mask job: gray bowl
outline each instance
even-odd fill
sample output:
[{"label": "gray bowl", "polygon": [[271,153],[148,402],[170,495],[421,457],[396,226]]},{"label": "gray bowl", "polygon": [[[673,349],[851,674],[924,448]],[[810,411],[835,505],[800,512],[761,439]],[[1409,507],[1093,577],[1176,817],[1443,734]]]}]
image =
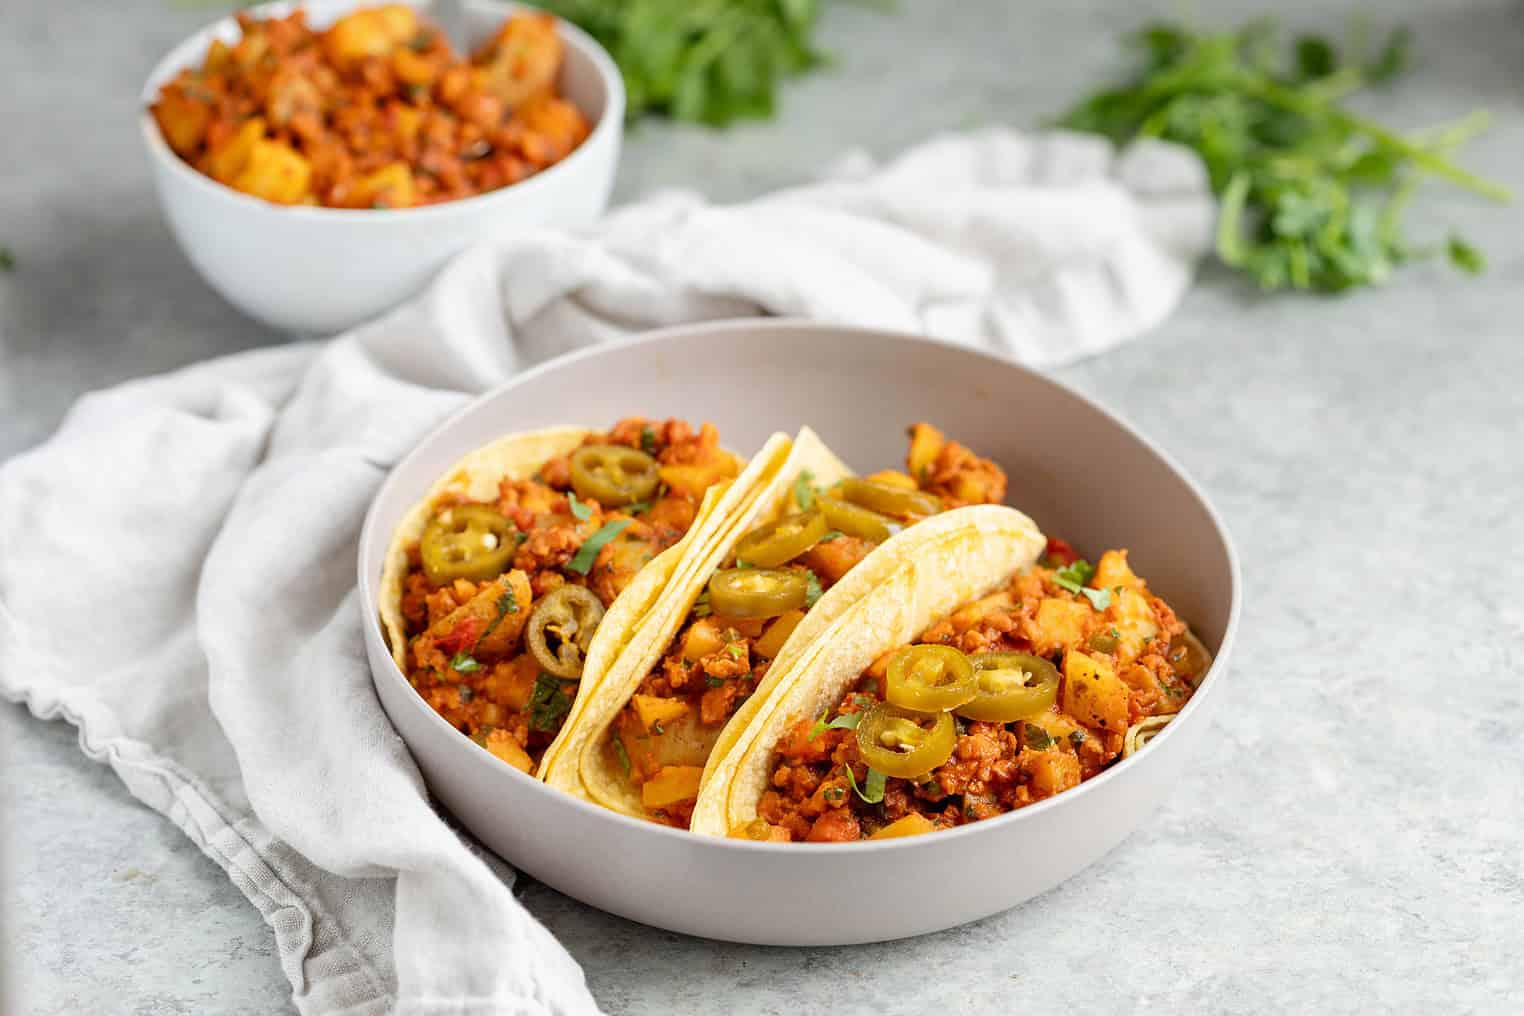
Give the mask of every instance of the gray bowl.
[{"label": "gray bowl", "polygon": [[[731,941],[788,945],[827,945],[879,941],[936,931],[999,912],[1047,890],[1098,859],[1151,814],[1185,767],[1219,697],[1239,611],[1238,568],[1228,535],[1201,493],[1164,454],[1115,416],[1046,377],[990,355],[908,336],[790,321],[761,320],[686,327],[557,359],[482,397],[435,430],[393,470],[368,513],[359,547],[359,579],[370,663],[379,697],[438,800],[491,849],[538,879],[595,907],[661,928]],[[389,535],[404,513],[458,456],[504,433],[556,424],[602,426],[631,413],[714,421],[728,447],[749,454],[772,432],[809,424],[849,464],[866,471],[901,462],[908,423],[925,419],[1001,464],[1012,478],[1008,501],[1084,551],[1129,547],[1133,564],[1216,653],[1216,664],[1186,708],[1146,748],[1079,787],[1005,816],[922,837],[846,844],[771,844],[709,838],[625,817],[556,792],[484,752],[423,703],[390,658],[376,622],[378,581]]]}]

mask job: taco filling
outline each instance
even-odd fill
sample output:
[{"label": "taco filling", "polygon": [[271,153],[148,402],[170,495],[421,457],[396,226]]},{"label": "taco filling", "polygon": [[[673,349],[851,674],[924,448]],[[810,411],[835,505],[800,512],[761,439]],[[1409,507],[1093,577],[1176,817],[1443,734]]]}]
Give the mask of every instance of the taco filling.
[{"label": "taco filling", "polygon": [[1050,539],[1045,557],[991,594],[960,607],[922,633],[914,643],[884,652],[824,715],[796,719],[778,742],[754,821],[730,831],[734,835],[763,840],[831,842],[910,835],[944,829],[1009,812],[1074,787],[1135,750],[1184,706],[1205,673],[1211,658],[1174,611],[1131,570],[1125,550],[1108,550],[1094,567],[1079,559],[1066,542]]},{"label": "taco filling", "polygon": [[911,427],[907,471],[888,470],[865,477],[846,477],[827,487],[817,487],[812,473],[800,472],[789,494],[793,512],[743,534],[721,568],[715,571],[664,653],[616,716],[603,743],[606,767],[629,779],[650,819],[686,828],[708,763],[724,728],[757,689],[790,636],[818,600],[881,543],[920,520],[964,505],[1002,502],[1006,492],[1006,476],[998,466],[945,437],[928,423]]},{"label": "taco filling", "polygon": [[407,546],[401,605],[407,679],[444,719],[505,761],[529,773],[560,728],[576,694],[589,645],[607,609],[649,561],[680,540],[694,522],[707,488],[736,474],[736,459],[719,447],[716,429],[708,423],[696,430],[683,420],[650,421],[638,417],[621,420],[609,432],[588,434],[577,447],[545,460],[531,476],[501,478],[495,495],[478,500],[454,490],[436,498],[420,536]]}]

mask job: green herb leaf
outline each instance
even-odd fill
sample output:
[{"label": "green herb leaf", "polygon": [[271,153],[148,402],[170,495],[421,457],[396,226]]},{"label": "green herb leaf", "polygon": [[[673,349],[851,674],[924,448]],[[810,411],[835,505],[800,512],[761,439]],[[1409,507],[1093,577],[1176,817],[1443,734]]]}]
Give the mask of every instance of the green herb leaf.
[{"label": "green herb leaf", "polygon": [[801,470],[796,479],[793,488],[794,498],[800,510],[809,510],[813,505],[815,497],[815,491],[813,487],[814,478],[812,472],[808,470]]},{"label": "green herb leaf", "polygon": [[619,66],[624,79],[629,120],[652,114],[722,126],[739,118],[767,117],[772,114],[779,82],[826,62],[813,43],[821,0],[783,0],[761,3],[750,0],[712,0],[703,4],[675,3],[671,0],[547,0],[542,6],[580,26],[607,48]]},{"label": "green herb leaf", "polygon": [[820,538],[819,543],[829,543],[845,535],[844,533],[838,530],[830,530]]},{"label": "green herb leaf", "polygon": [[1451,264],[1468,274],[1476,275],[1485,271],[1486,265],[1485,256],[1476,248],[1463,240],[1458,236],[1452,234],[1447,245],[1447,255]]},{"label": "green herb leaf", "polygon": [[745,645],[740,643],[729,643],[725,648],[726,653],[734,660],[739,660],[745,656],[747,651]]},{"label": "green herb leaf", "polygon": [[450,661],[450,668],[456,672],[469,673],[482,670],[482,665],[470,655],[464,651],[458,651]]},{"label": "green herb leaf", "polygon": [[530,728],[545,733],[553,733],[558,731],[572,705],[572,699],[562,690],[562,680],[546,673],[542,673],[537,676],[527,707],[530,717]]},{"label": "green herb leaf", "polygon": [[723,687],[726,682],[723,678],[705,674],[705,681],[707,686],[713,688]]},{"label": "green herb leaf", "polygon": [[700,618],[708,616],[712,613],[708,589],[706,588],[699,595],[696,599],[691,611],[693,618]]},{"label": "green herb leaf", "polygon": [[621,738],[614,736],[612,740],[613,747],[616,755],[626,776],[632,775],[632,764],[630,758]]},{"label": "green herb leaf", "polygon": [[1307,36],[1283,47],[1273,25],[1260,20],[1233,32],[1203,33],[1172,22],[1153,25],[1131,41],[1144,57],[1140,70],[1118,86],[1095,92],[1058,120],[1064,127],[1103,134],[1120,145],[1145,136],[1188,146],[1201,156],[1220,205],[1216,241],[1218,257],[1268,290],[1289,288],[1333,292],[1385,282],[1400,265],[1443,251],[1460,271],[1479,271],[1483,262],[1465,242],[1430,248],[1411,243],[1402,234],[1401,217],[1419,180],[1432,176],[1500,202],[1511,201],[1510,189],[1467,172],[1451,160],[1451,152],[1486,124],[1486,113],[1476,113],[1445,129],[1408,136],[1350,110],[1343,102],[1354,91],[1396,80],[1409,64],[1412,33],[1396,29],[1371,63],[1343,54],[1325,38]]},{"label": "green herb leaf", "polygon": [[1072,593],[1079,593],[1095,574],[1095,566],[1083,559],[1078,559],[1070,564],[1055,571],[1053,577],[1055,584]]},{"label": "green herb leaf", "polygon": [[566,566],[568,570],[584,575],[588,574],[600,550],[631,523],[631,519],[616,519],[605,523],[602,527],[586,540]]},{"label": "green herb leaf", "polygon": [[1101,590],[1093,589],[1086,587],[1078,591],[1086,597],[1097,611],[1105,611],[1111,603],[1112,594],[1110,590]]},{"label": "green herb leaf", "polygon": [[856,729],[862,717],[862,712],[839,715],[827,722],[823,717],[817,720],[809,732],[807,740],[812,742],[821,734],[830,729]]},{"label": "green herb leaf", "polygon": [[585,521],[591,517],[593,510],[591,506],[580,501],[577,497],[574,491],[568,491],[566,495],[571,513],[576,519]]},{"label": "green herb leaf", "polygon": [[752,564],[740,558],[736,558],[733,567],[739,569],[749,569],[754,567]]},{"label": "green herb leaf", "polygon": [[505,616],[511,613],[516,613],[519,609],[516,600],[516,596],[511,586],[507,586],[499,597],[496,604],[497,615],[477,641],[478,644],[492,634],[501,623]]},{"label": "green herb leaf", "polygon": [[642,427],[640,434],[640,447],[642,451],[649,455],[656,456],[658,449],[658,441],[657,436],[653,428],[648,425]]},{"label": "green herb leaf", "polygon": [[806,609],[812,608],[824,593],[818,578],[814,571],[806,570],[807,578]]},{"label": "green herb leaf", "polygon": [[884,774],[870,767],[867,772],[862,789],[858,787],[852,768],[848,765],[842,766],[854,791],[864,802],[871,804],[881,803],[884,797],[886,778]]},{"label": "green herb leaf", "polygon": [[631,516],[638,515],[650,509],[652,501],[640,501],[634,502],[624,507],[622,510]]},{"label": "green herb leaf", "polygon": [[1025,746],[1037,750],[1045,750],[1053,746],[1053,740],[1044,728],[1030,723],[1024,723],[1023,728],[1023,739]]}]

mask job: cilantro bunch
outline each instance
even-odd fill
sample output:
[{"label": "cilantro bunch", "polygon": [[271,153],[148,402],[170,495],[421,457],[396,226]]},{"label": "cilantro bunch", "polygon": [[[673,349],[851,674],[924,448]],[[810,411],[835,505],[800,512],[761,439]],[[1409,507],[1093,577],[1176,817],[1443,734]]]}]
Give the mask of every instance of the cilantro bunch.
[{"label": "cilantro bunch", "polygon": [[[1414,246],[1403,235],[1401,218],[1419,180],[1430,175],[1495,201],[1511,201],[1508,189],[1465,171],[1449,158],[1454,149],[1487,126],[1489,114],[1480,110],[1453,124],[1407,136],[1349,110],[1342,101],[1354,91],[1395,81],[1408,67],[1412,37],[1406,29],[1395,30],[1374,55],[1365,56],[1357,44],[1344,54],[1326,37],[1303,36],[1286,43],[1271,23],[1259,20],[1231,33],[1201,34],[1177,23],[1153,23],[1129,39],[1142,64],[1126,84],[1091,95],[1056,121],[1059,126],[1106,135],[1119,145],[1138,137],[1156,137],[1186,145],[1201,155],[1221,204],[1216,243],[1218,256],[1268,290],[1288,288],[1334,292],[1385,281],[1398,265],[1439,253],[1439,246]],[[1481,253],[1453,234],[1443,249],[1455,267],[1474,274],[1485,266]]]},{"label": "cilantro bunch", "polygon": [[817,66],[824,59],[811,42],[820,8],[819,0],[543,0],[538,5],[580,26],[607,48],[622,71],[628,97],[627,116],[631,121],[651,112],[722,127],[738,118],[765,118],[772,115],[776,85],[782,79]]}]

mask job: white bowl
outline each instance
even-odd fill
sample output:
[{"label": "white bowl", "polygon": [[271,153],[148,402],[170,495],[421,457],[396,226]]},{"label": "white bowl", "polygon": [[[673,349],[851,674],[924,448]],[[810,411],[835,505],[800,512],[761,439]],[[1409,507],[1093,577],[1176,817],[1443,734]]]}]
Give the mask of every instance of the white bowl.
[{"label": "white bowl", "polygon": [[[597,348],[549,362],[474,402],[430,434],[388,476],[368,514],[359,543],[359,580],[368,654],[379,696],[436,798],[500,856],[560,891],[604,910],[662,928],[719,939],[765,944],[824,945],[877,941],[936,931],[998,912],[1042,893],[1096,860],[1147,818],[1178,779],[1191,779],[1187,762],[1218,698],[1238,616],[1238,570],[1228,536],[1203,496],[1162,453],[1114,416],[1051,380],[993,356],[906,336],[787,321],[742,321],[662,331],[636,343]],[[409,685],[386,649],[377,620],[376,589],[389,536],[402,515],[458,456],[504,433],[559,423],[603,425],[632,412],[714,421],[728,446],[751,452],[772,432],[810,424],[849,465],[872,470],[902,460],[907,424],[926,419],[1005,466],[1012,480],[1009,499],[1049,531],[1088,551],[1127,546],[1134,565],[1216,652],[1215,665],[1180,715],[1140,752],[1070,791],[1004,816],[918,837],[847,844],[774,844],[710,838],[622,816],[555,791],[484,752],[427,706]]]},{"label": "white bowl", "polygon": [[[148,109],[161,86],[186,66],[199,66],[212,39],[237,40],[237,23],[229,16],[180,44],[155,67],[143,90],[140,129],[162,206],[179,243],[204,279],[239,310],[275,328],[306,333],[332,333],[360,323],[396,305],[424,285],[449,257],[479,239],[512,235],[543,226],[574,227],[594,222],[607,206],[617,164],[626,97],[619,71],[602,47],[574,25],[559,23],[566,53],[559,89],[594,124],[589,137],[568,158],[517,184],[463,200],[411,209],[358,210],[276,205],[241,193],[196,171],[170,149]],[[486,37],[519,4],[473,0],[466,4],[466,22],[473,44]],[[305,4],[311,25],[323,27],[353,8],[373,5],[379,0],[319,0]],[[284,16],[299,4],[274,3],[254,9],[257,17]]]}]

